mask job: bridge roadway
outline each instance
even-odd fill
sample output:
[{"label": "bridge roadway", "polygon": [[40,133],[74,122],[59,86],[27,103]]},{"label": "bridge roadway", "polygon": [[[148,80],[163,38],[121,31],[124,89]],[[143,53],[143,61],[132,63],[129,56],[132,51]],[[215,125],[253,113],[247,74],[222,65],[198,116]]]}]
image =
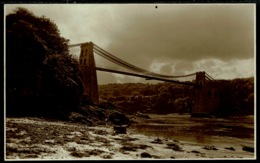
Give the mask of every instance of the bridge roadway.
[{"label": "bridge roadway", "polygon": [[147,75],[143,75],[134,73],[126,72],[115,70],[108,69],[104,68],[96,67],[96,70],[101,71],[114,73],[121,74],[125,75],[138,77],[145,78],[147,80],[156,80],[170,82],[180,84],[192,86],[201,86],[199,85],[198,85],[194,83],[185,82],[181,82],[176,80],[165,79],[156,77],[154,77]]}]

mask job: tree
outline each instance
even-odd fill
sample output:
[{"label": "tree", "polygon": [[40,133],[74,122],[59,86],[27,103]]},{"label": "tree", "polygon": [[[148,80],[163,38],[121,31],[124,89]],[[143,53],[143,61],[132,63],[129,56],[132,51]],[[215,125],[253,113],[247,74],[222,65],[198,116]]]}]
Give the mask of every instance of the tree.
[{"label": "tree", "polygon": [[24,8],[17,8],[14,12],[6,16],[6,67],[7,99],[7,114],[9,115],[15,113],[19,114],[23,113],[26,114],[30,113],[35,114],[49,113],[50,114],[54,111],[64,111],[77,106],[81,95],[82,85],[78,76],[78,62],[69,55],[68,44],[68,40],[60,36],[60,33],[56,24],[44,16],[40,17],[35,16],[33,13]]}]

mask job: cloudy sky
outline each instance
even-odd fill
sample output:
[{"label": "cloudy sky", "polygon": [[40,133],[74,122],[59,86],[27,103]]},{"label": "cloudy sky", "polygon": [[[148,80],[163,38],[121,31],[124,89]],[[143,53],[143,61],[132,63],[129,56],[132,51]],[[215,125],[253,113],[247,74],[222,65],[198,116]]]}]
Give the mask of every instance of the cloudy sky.
[{"label": "cloudy sky", "polygon": [[[56,23],[62,36],[70,40],[71,44],[86,42],[91,41],[116,56],[128,62],[144,69],[163,74],[170,75],[183,75],[192,73],[198,71],[205,71],[215,79],[229,79],[255,76],[255,4],[145,4],[126,4],[122,5],[116,4],[54,4],[48,4],[20,5],[10,4],[5,6],[6,15],[10,13],[17,7],[24,7],[31,11],[37,16],[45,15]],[[98,72],[98,80],[99,84],[103,84],[116,82],[120,83],[125,82],[148,82],[144,79],[102,72]],[[95,54],[96,65],[100,67],[105,67],[120,70],[124,69],[103,59]],[[71,48],[71,53],[77,56],[80,54],[79,48]]]}]

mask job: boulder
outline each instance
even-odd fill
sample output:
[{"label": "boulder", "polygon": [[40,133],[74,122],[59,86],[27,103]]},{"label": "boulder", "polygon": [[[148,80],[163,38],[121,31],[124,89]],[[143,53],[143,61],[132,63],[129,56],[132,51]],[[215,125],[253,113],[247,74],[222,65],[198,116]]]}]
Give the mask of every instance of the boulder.
[{"label": "boulder", "polygon": [[210,150],[218,150],[216,147],[212,146],[206,146],[204,147],[203,148],[203,149]]},{"label": "boulder", "polygon": [[254,153],[254,148],[253,147],[249,147],[245,146],[241,149],[245,151]]},{"label": "boulder", "polygon": [[145,152],[143,152],[142,154],[141,152],[141,157],[144,158],[151,158],[152,157],[149,153]]},{"label": "boulder", "polygon": [[72,122],[77,122],[89,125],[89,126],[93,126],[93,122],[85,116],[79,113],[73,112],[71,112],[69,116],[69,120],[74,121]]},{"label": "boulder", "polygon": [[116,112],[112,113],[109,117],[108,120],[114,124],[117,125],[121,126],[122,125],[130,125],[130,121],[131,122],[124,114]]},{"label": "boulder", "polygon": [[126,134],[127,133],[126,130],[127,132],[127,127],[129,126],[125,125],[119,125],[121,126],[117,125],[115,127],[114,125],[114,130],[116,134]]}]

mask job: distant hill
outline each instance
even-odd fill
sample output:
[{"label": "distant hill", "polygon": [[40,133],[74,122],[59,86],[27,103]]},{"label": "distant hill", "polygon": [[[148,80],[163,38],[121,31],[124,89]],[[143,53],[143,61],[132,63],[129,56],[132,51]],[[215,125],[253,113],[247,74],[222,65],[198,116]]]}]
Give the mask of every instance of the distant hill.
[{"label": "distant hill", "polygon": [[[99,95],[101,101],[108,101],[112,103],[116,106],[123,112],[128,113],[134,113],[138,112],[153,113],[163,114],[174,113],[190,113],[192,106],[192,98],[193,86],[186,86],[178,84],[164,82],[166,83],[151,84],[135,83],[115,84],[99,85]],[[221,86],[220,106],[219,114],[227,115],[248,114],[254,114],[254,78],[253,77],[249,78],[244,78],[229,80],[220,80],[218,81]]]}]

